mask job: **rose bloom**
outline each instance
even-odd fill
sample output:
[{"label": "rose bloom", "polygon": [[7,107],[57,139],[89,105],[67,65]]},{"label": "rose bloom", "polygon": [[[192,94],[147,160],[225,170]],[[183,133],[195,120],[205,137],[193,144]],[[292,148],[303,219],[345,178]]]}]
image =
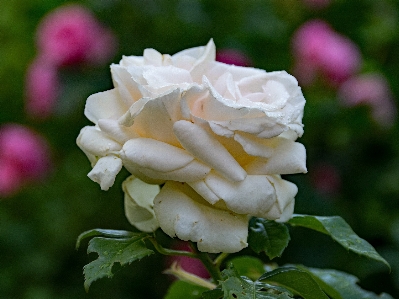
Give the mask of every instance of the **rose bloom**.
[{"label": "rose bloom", "polygon": [[95,18],[89,10],[79,5],[66,5],[58,8],[48,14],[39,25],[37,32],[37,43],[40,54],[45,57],[51,63],[56,66],[60,66],[83,63],[101,64],[111,58],[115,50],[116,39],[110,30],[103,27]]},{"label": "rose bloom", "polygon": [[141,230],[149,232],[159,227],[171,237],[177,236],[181,240],[197,242],[199,251],[212,252],[236,252],[247,246],[248,217],[255,216],[283,222],[292,216],[297,188],[294,184],[282,179],[280,175],[306,172],[306,155],[304,146],[294,141],[303,134],[302,116],[305,100],[295,78],[283,71],[271,72],[226,64],[215,61],[215,47],[212,39],[206,46],[185,50],[174,55],[163,55],[152,49],[146,49],[143,56],[126,56],[118,63],[110,66],[115,89],[91,95],[87,101],[84,115],[96,125],[83,128],[77,140],[79,147],[85,152],[92,164],[93,170],[87,175],[105,190],[113,185],[116,175],[123,165],[132,175],[123,184],[126,214],[129,221]]},{"label": "rose bloom", "polygon": [[24,126],[16,124],[5,124],[0,129],[0,196],[6,197],[11,195],[17,191],[21,186],[28,182],[40,180],[48,174],[51,165],[50,158],[50,152],[49,147],[45,139],[32,130]]},{"label": "rose bloom", "polygon": [[55,107],[60,88],[60,84],[57,71],[57,68],[47,62],[43,56],[42,58],[35,59],[28,69],[26,76],[25,90],[26,96],[25,111],[26,109],[27,114],[33,117],[42,119],[48,117],[53,111]]},{"label": "rose bloom", "polygon": [[389,84],[383,75],[376,73],[370,73],[356,76],[349,79],[342,84],[338,92],[338,96],[344,106],[351,107],[364,105],[370,107],[372,117],[376,122],[382,126],[389,127],[393,125],[396,119],[397,111],[395,103]]},{"label": "rose bloom", "polygon": [[300,27],[295,33],[292,40],[293,52],[295,60],[294,72],[302,84],[307,85],[312,84],[317,74],[321,74],[328,83],[334,86],[339,85],[351,76],[355,74],[359,68],[361,63],[361,55],[359,49],[352,41],[336,32],[324,20],[311,20]]}]

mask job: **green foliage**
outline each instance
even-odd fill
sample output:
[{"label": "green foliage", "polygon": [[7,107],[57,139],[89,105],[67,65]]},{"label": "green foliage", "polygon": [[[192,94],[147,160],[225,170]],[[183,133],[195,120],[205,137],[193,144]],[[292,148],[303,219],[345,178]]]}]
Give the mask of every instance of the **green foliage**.
[{"label": "green foliage", "polygon": [[292,293],[283,287],[275,287],[264,283],[260,281],[254,281],[244,276],[240,276],[231,264],[228,269],[226,269],[222,272],[223,278],[218,288],[204,293],[203,296],[204,299],[255,299],[253,298],[262,299],[287,299],[292,298]]},{"label": "green foliage", "polygon": [[311,229],[328,235],[348,250],[377,261],[383,262],[385,264],[390,268],[389,263],[382,257],[376,251],[368,242],[360,238],[342,218],[338,216],[329,217],[325,217],[306,215],[294,215],[292,219],[290,219],[288,223],[293,226],[299,226]]},{"label": "green foliage", "polygon": [[328,294],[331,299],[394,299],[389,294],[384,293],[379,296],[371,292],[361,289],[357,284],[358,278],[350,274],[345,273],[341,271],[327,269],[329,270],[310,268],[306,268],[302,266],[298,268],[309,272],[322,288],[325,293]]},{"label": "green foliage", "polygon": [[175,281],[170,287],[168,290],[167,295],[163,298],[166,299],[198,299],[202,298],[202,293],[208,290],[208,289],[179,280],[180,281]]},{"label": "green foliage", "polygon": [[295,294],[301,296],[306,299],[328,299],[327,295],[325,294],[315,280],[306,272],[293,267],[282,267],[266,273],[259,278],[259,281],[274,283],[278,285],[286,288]]},{"label": "green foliage", "polygon": [[234,258],[228,262],[234,266],[234,267],[239,275],[242,276],[246,276],[253,280],[256,280],[264,273],[265,269],[263,262],[259,259],[254,257],[248,256],[242,256]]},{"label": "green foliage", "polygon": [[83,233],[79,237],[77,242],[78,246],[82,239],[96,235],[105,235],[112,238],[95,237],[89,241],[88,249],[88,253],[97,252],[99,257],[85,266],[84,267],[85,282],[84,285],[87,292],[92,282],[104,277],[110,278],[113,276],[112,269],[115,263],[119,263],[123,266],[132,262],[140,259],[153,253],[153,251],[147,248],[143,240],[149,235],[142,233],[132,233],[124,231],[117,231],[97,229]]},{"label": "green foliage", "polygon": [[249,230],[248,241],[249,245],[255,252],[259,253],[263,251],[267,254],[270,259],[274,258],[281,255],[289,243],[290,237],[288,229],[285,224],[283,224],[261,218],[251,218],[249,225]]}]

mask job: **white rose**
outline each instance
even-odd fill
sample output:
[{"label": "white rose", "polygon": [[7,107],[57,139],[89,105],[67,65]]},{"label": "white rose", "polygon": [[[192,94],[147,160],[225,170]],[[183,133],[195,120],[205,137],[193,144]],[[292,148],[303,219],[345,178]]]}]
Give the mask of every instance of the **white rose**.
[{"label": "white rose", "polygon": [[[115,89],[89,96],[84,113],[96,126],[83,128],[77,142],[95,167],[88,175],[105,190],[111,186],[122,165],[144,183],[139,186],[144,190],[153,186],[146,184],[159,184],[166,183],[159,193],[145,197],[154,204],[143,205],[129,186],[133,178],[123,186],[131,205],[126,205],[128,220],[142,230],[151,232],[158,224],[168,235],[197,242],[200,250],[210,252],[236,252],[246,247],[248,216],[255,216],[285,222],[292,216],[297,189],[295,185],[282,179],[280,175],[306,172],[306,153],[303,145],[294,141],[303,133],[302,117],[305,101],[296,80],[285,72],[267,72],[257,69],[232,66],[215,61],[215,48],[212,39],[207,46],[185,50],[174,55],[163,55],[152,49],[145,50],[143,57],[123,57],[120,64],[110,66]],[[148,216],[145,221],[134,220],[142,209]]]}]

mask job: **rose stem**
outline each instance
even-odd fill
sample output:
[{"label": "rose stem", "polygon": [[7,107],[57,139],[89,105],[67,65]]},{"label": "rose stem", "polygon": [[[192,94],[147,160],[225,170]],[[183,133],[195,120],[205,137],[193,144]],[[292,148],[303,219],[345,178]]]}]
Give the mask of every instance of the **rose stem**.
[{"label": "rose stem", "polygon": [[164,255],[169,255],[186,256],[194,258],[198,258],[197,254],[189,251],[184,251],[168,249],[163,247],[159,244],[158,243],[155,238],[151,237],[147,238],[149,239],[155,248],[158,252]]},{"label": "rose stem", "polygon": [[193,242],[189,242],[190,246],[193,250],[195,253],[197,258],[200,259],[208,271],[211,276],[213,280],[217,285],[218,281],[222,280],[221,273],[219,269],[212,259],[210,258],[208,254],[204,252],[200,252],[197,248],[197,247]]}]

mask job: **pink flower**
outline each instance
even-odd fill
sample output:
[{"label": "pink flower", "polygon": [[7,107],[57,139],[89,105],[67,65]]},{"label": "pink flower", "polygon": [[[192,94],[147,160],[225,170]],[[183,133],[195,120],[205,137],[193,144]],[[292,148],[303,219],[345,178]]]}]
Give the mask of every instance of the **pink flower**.
[{"label": "pink flower", "polygon": [[50,13],[43,19],[38,28],[37,33],[37,41],[39,52],[50,62],[56,66],[60,66],[81,63],[87,63],[100,64],[106,62],[114,53],[116,46],[116,40],[113,34],[107,29],[100,25],[93,15],[85,8],[79,5],[69,5],[60,7]]},{"label": "pink flower", "polygon": [[46,118],[53,112],[59,92],[60,86],[56,67],[46,62],[43,57],[33,61],[33,62],[28,69],[26,76],[25,90],[26,98],[25,109],[28,115],[39,118]]},{"label": "pink flower", "polygon": [[238,50],[232,49],[223,49],[216,52],[216,60],[227,64],[232,64],[238,66],[243,66],[247,67],[252,65],[251,59],[246,55]]},{"label": "pink flower", "polygon": [[313,185],[318,192],[324,195],[332,195],[337,194],[341,187],[341,180],[340,176],[336,167],[328,163],[320,163],[314,167],[314,168],[311,172],[311,180]]},{"label": "pink flower", "polygon": [[296,31],[293,37],[293,51],[295,58],[295,62],[294,73],[298,78],[302,85],[310,85],[314,80],[317,74],[322,75],[330,84],[334,86],[338,85],[357,72],[361,63],[361,55],[359,49],[352,41],[336,32],[325,22],[321,20],[313,20],[306,23]]},{"label": "pink flower", "polygon": [[[199,259],[187,257],[185,256],[173,256],[168,259],[167,263],[170,265],[174,262],[178,262],[176,263],[185,271],[198,276],[202,278],[208,278],[210,277],[209,273],[205,267]],[[187,242],[186,242],[181,241],[176,243],[178,244],[173,247],[173,248],[177,250],[188,251],[192,251],[190,247]]]},{"label": "pink flower", "polygon": [[372,73],[370,74],[365,74],[354,77],[348,80],[342,84],[339,90],[338,95],[343,105],[349,107],[364,105],[371,107],[371,115],[376,122],[383,126],[392,126],[396,118],[397,110],[393,97],[393,96],[388,83],[384,76],[376,73]]},{"label": "pink flower", "polygon": [[21,125],[15,124],[5,124],[0,129],[0,196],[6,196],[10,195],[19,189],[24,184],[30,181],[36,181],[42,179],[49,172],[50,164],[50,152],[49,147],[45,139],[30,129]]}]

